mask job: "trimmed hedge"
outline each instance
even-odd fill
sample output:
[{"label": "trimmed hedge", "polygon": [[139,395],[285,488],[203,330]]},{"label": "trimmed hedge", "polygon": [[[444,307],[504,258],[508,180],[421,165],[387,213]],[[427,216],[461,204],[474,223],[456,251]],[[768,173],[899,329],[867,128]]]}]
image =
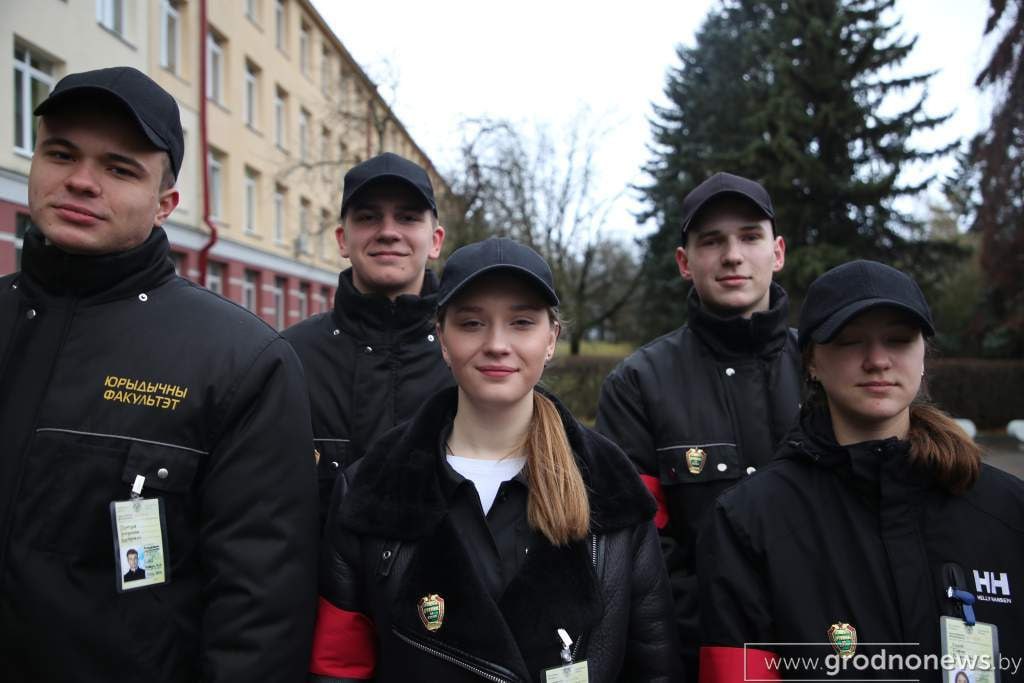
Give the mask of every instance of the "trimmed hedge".
[{"label": "trimmed hedge", "polygon": [[[996,360],[965,358],[944,358],[928,360],[929,392],[935,403],[954,416],[973,420],[979,429],[1003,429],[1011,419],[1024,419],[1024,360]],[[564,356],[556,360],[545,372],[544,385],[556,394],[581,421],[591,425],[595,417],[600,388],[606,376],[622,359],[615,357]]]}]

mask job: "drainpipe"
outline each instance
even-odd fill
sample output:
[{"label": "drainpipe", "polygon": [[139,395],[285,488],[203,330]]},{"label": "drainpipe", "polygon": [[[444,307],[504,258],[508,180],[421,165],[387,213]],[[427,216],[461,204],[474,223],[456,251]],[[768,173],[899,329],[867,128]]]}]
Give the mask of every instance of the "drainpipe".
[{"label": "drainpipe", "polygon": [[207,283],[208,257],[210,251],[218,239],[218,232],[210,213],[209,166],[208,162],[209,152],[207,125],[207,98],[206,94],[207,84],[207,41],[208,37],[207,4],[206,0],[200,0],[199,5],[200,45],[199,58],[199,102],[200,124],[200,143],[202,178],[202,191],[203,221],[209,229],[209,239],[199,252],[199,284],[205,287]]}]

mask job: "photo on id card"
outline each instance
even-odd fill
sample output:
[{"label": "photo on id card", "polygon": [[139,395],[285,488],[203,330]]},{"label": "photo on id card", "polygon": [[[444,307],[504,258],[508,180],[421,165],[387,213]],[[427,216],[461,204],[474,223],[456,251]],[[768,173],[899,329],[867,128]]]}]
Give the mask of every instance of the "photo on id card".
[{"label": "photo on id card", "polygon": [[138,498],[132,500],[111,502],[110,507],[114,538],[115,560],[115,585],[118,592],[124,592],[168,582],[170,577],[167,555],[167,540],[163,500],[159,498],[146,499]]}]

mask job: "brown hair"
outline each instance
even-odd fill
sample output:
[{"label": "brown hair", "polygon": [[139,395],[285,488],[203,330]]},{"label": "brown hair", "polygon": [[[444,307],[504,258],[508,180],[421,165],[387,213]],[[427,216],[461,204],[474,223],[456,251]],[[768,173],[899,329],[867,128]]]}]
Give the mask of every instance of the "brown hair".
[{"label": "brown hair", "polygon": [[553,545],[565,545],[572,541],[584,538],[588,532],[590,524],[590,510],[585,484],[569,443],[563,422],[553,402],[535,390],[533,416],[524,446],[527,456],[525,471],[530,487],[527,508],[529,525],[541,532]]},{"label": "brown hair", "polygon": [[[910,407],[908,440],[910,444],[909,459],[911,463],[930,472],[940,486],[950,494],[959,495],[971,488],[981,472],[982,450],[949,415],[931,403],[928,395],[926,378],[922,378],[920,388]],[[803,403],[803,411],[828,408],[826,393],[820,383],[811,378],[808,368],[813,356],[814,342],[807,345],[802,354],[805,377],[805,399]],[[926,346],[926,354],[930,355],[931,348]]]}]

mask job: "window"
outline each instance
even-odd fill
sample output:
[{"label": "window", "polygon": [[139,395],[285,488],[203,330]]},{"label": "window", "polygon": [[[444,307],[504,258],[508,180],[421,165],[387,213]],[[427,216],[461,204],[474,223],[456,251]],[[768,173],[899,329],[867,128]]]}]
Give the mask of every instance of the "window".
[{"label": "window", "polygon": [[333,73],[333,62],[331,50],[326,42],[322,48],[320,68],[320,73],[321,89],[324,94],[328,94],[331,87],[331,77]]},{"label": "window", "polygon": [[300,161],[305,162],[309,160],[309,141],[310,115],[308,111],[303,109],[300,111],[299,130],[299,155]]},{"label": "window", "polygon": [[277,88],[275,94],[274,108],[275,120],[274,137],[275,143],[281,150],[286,149],[286,143],[287,93],[281,89]]},{"label": "window", "polygon": [[282,51],[286,50],[286,16],[284,2],[283,0],[275,0],[275,43],[277,48]]},{"label": "window", "polygon": [[208,261],[207,278],[207,287],[210,291],[222,296],[224,295],[223,278],[224,266],[220,263]]},{"label": "window", "polygon": [[331,213],[326,209],[322,209],[321,213],[317,244],[319,257],[326,260],[330,258],[330,246],[331,242],[330,238],[333,233],[332,229],[332,220]]},{"label": "window", "polygon": [[286,302],[285,297],[287,281],[284,277],[275,277],[273,285],[271,289],[272,293],[276,328],[280,330],[286,328]]},{"label": "window", "polygon": [[283,244],[285,237],[285,189],[281,186],[276,186],[274,196],[274,213],[273,236],[274,242],[278,244]]},{"label": "window", "polygon": [[36,106],[46,98],[55,83],[52,73],[52,64],[32,53],[27,47],[15,46],[14,51],[14,129],[15,149],[28,154],[32,154],[35,144],[36,121],[33,112]]},{"label": "window", "polygon": [[309,315],[310,284],[306,283],[300,283],[298,291],[296,295],[298,307],[298,316],[299,320],[305,320]]},{"label": "window", "polygon": [[310,48],[311,38],[309,25],[303,22],[300,28],[299,47],[299,52],[300,70],[302,74],[308,76],[310,71]]},{"label": "window", "polygon": [[170,256],[174,267],[175,273],[179,276],[184,277],[188,276],[185,269],[186,265],[186,259],[185,255],[179,252],[171,251]]},{"label": "window", "polygon": [[256,234],[256,214],[258,203],[258,188],[259,174],[253,169],[246,167],[245,171],[244,192],[244,231],[248,234]]},{"label": "window", "polygon": [[180,41],[180,16],[177,3],[171,0],[162,0],[160,24],[161,28],[161,42],[160,65],[173,73],[178,73],[179,67]]},{"label": "window", "polygon": [[212,31],[207,35],[207,74],[206,92],[207,98],[221,104],[223,103],[223,93],[224,41],[216,36]]},{"label": "window", "polygon": [[299,222],[299,226],[298,235],[296,239],[296,253],[300,255],[308,253],[308,240],[310,233],[310,213],[311,209],[309,200],[302,199],[300,203]]},{"label": "window", "polygon": [[322,286],[321,291],[321,302],[322,308],[321,312],[328,312],[331,308],[331,303],[330,288],[327,286]]},{"label": "window", "polygon": [[241,304],[247,309],[253,312],[257,312],[258,298],[258,290],[259,272],[247,269],[244,273],[244,278],[242,284],[242,291]]},{"label": "window", "polygon": [[97,21],[106,28],[118,34],[123,35],[124,31],[124,0],[97,0],[96,6],[97,10]]},{"label": "window", "polygon": [[31,225],[31,218],[29,214],[18,212],[15,218],[15,270],[21,270],[21,259],[25,234]]},{"label": "window", "polygon": [[247,60],[245,65],[243,105],[243,117],[245,122],[248,127],[255,129],[257,123],[258,91],[258,81],[259,69],[251,62]]},{"label": "window", "polygon": [[223,154],[215,151],[211,149],[208,155],[208,173],[210,208],[211,218],[219,220],[222,215],[223,165]]},{"label": "window", "polygon": [[258,24],[259,14],[258,0],[245,0],[245,13],[247,18],[254,23]]}]

